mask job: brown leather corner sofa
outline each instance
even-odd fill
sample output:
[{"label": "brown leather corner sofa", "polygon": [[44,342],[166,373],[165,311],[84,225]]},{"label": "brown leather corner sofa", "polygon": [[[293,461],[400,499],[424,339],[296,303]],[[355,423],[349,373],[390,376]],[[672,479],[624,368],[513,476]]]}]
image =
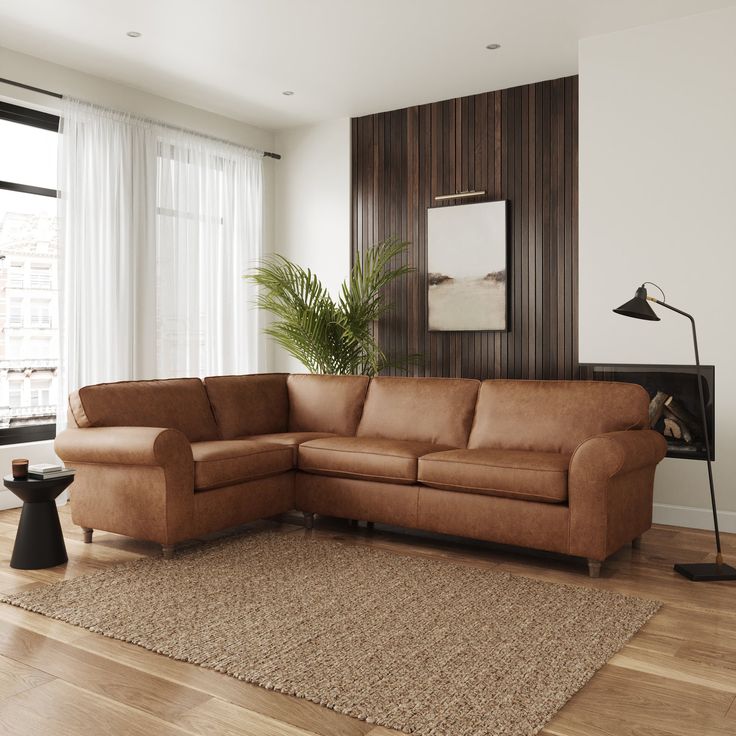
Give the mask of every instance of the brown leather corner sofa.
[{"label": "brown leather corner sofa", "polygon": [[85,387],[69,396],[69,427],[56,440],[57,455],[78,471],[71,492],[71,516],[90,542],[93,528],[160,543],[167,557],[179,542],[296,508],[305,513],[308,527],[316,514],[385,523],[588,558],[590,575],[597,576],[602,561],[650,528],[654,470],[667,451],[663,436],[647,428],[648,396],[640,386],[603,382],[492,380],[265,374],[104,384]]}]

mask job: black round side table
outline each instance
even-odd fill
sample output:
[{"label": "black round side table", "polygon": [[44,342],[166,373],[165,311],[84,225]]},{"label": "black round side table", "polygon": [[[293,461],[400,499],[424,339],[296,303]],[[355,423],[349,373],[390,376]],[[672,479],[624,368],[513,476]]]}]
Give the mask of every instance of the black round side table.
[{"label": "black round side table", "polygon": [[44,480],[29,478],[20,480],[8,475],[3,478],[4,485],[24,502],[10,564],[13,569],[39,569],[52,567],[65,563],[68,559],[55,500],[74,480],[74,475]]}]

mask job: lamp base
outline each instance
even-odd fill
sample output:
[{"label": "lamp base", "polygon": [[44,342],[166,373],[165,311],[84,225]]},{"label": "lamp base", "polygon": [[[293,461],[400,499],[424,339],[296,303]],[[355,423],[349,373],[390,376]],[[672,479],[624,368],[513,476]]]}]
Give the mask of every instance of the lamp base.
[{"label": "lamp base", "polygon": [[697,582],[722,581],[736,581],[736,568],[726,564],[710,563],[703,563],[681,564],[674,564],[674,570],[678,573],[691,580]]}]

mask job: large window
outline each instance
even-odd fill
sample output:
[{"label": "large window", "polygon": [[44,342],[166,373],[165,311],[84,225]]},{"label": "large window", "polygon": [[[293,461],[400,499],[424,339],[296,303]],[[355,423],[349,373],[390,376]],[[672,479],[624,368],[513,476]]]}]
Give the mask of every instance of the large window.
[{"label": "large window", "polygon": [[57,253],[57,152],[59,120],[57,116],[0,102],[0,444],[53,438],[55,433],[57,385],[59,364]]}]

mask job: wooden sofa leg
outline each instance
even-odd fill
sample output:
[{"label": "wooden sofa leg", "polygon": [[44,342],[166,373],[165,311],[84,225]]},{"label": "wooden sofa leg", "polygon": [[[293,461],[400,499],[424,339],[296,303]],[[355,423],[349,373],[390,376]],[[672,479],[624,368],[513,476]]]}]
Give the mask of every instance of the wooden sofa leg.
[{"label": "wooden sofa leg", "polygon": [[602,564],[603,562],[591,559],[588,559],[589,578],[599,578]]},{"label": "wooden sofa leg", "polygon": [[88,544],[92,542],[93,530],[92,528],[88,528],[82,527],[83,535],[83,539],[84,543]]},{"label": "wooden sofa leg", "polygon": [[305,525],[305,529],[312,529],[314,525],[314,520],[315,514],[311,512],[303,512]]},{"label": "wooden sofa leg", "polygon": [[175,545],[162,545],[162,550],[163,558],[167,560],[173,559],[175,554]]},{"label": "wooden sofa leg", "polygon": [[632,540],[631,545],[633,549],[637,549],[641,548],[641,544],[642,540],[641,536],[638,537]]}]

